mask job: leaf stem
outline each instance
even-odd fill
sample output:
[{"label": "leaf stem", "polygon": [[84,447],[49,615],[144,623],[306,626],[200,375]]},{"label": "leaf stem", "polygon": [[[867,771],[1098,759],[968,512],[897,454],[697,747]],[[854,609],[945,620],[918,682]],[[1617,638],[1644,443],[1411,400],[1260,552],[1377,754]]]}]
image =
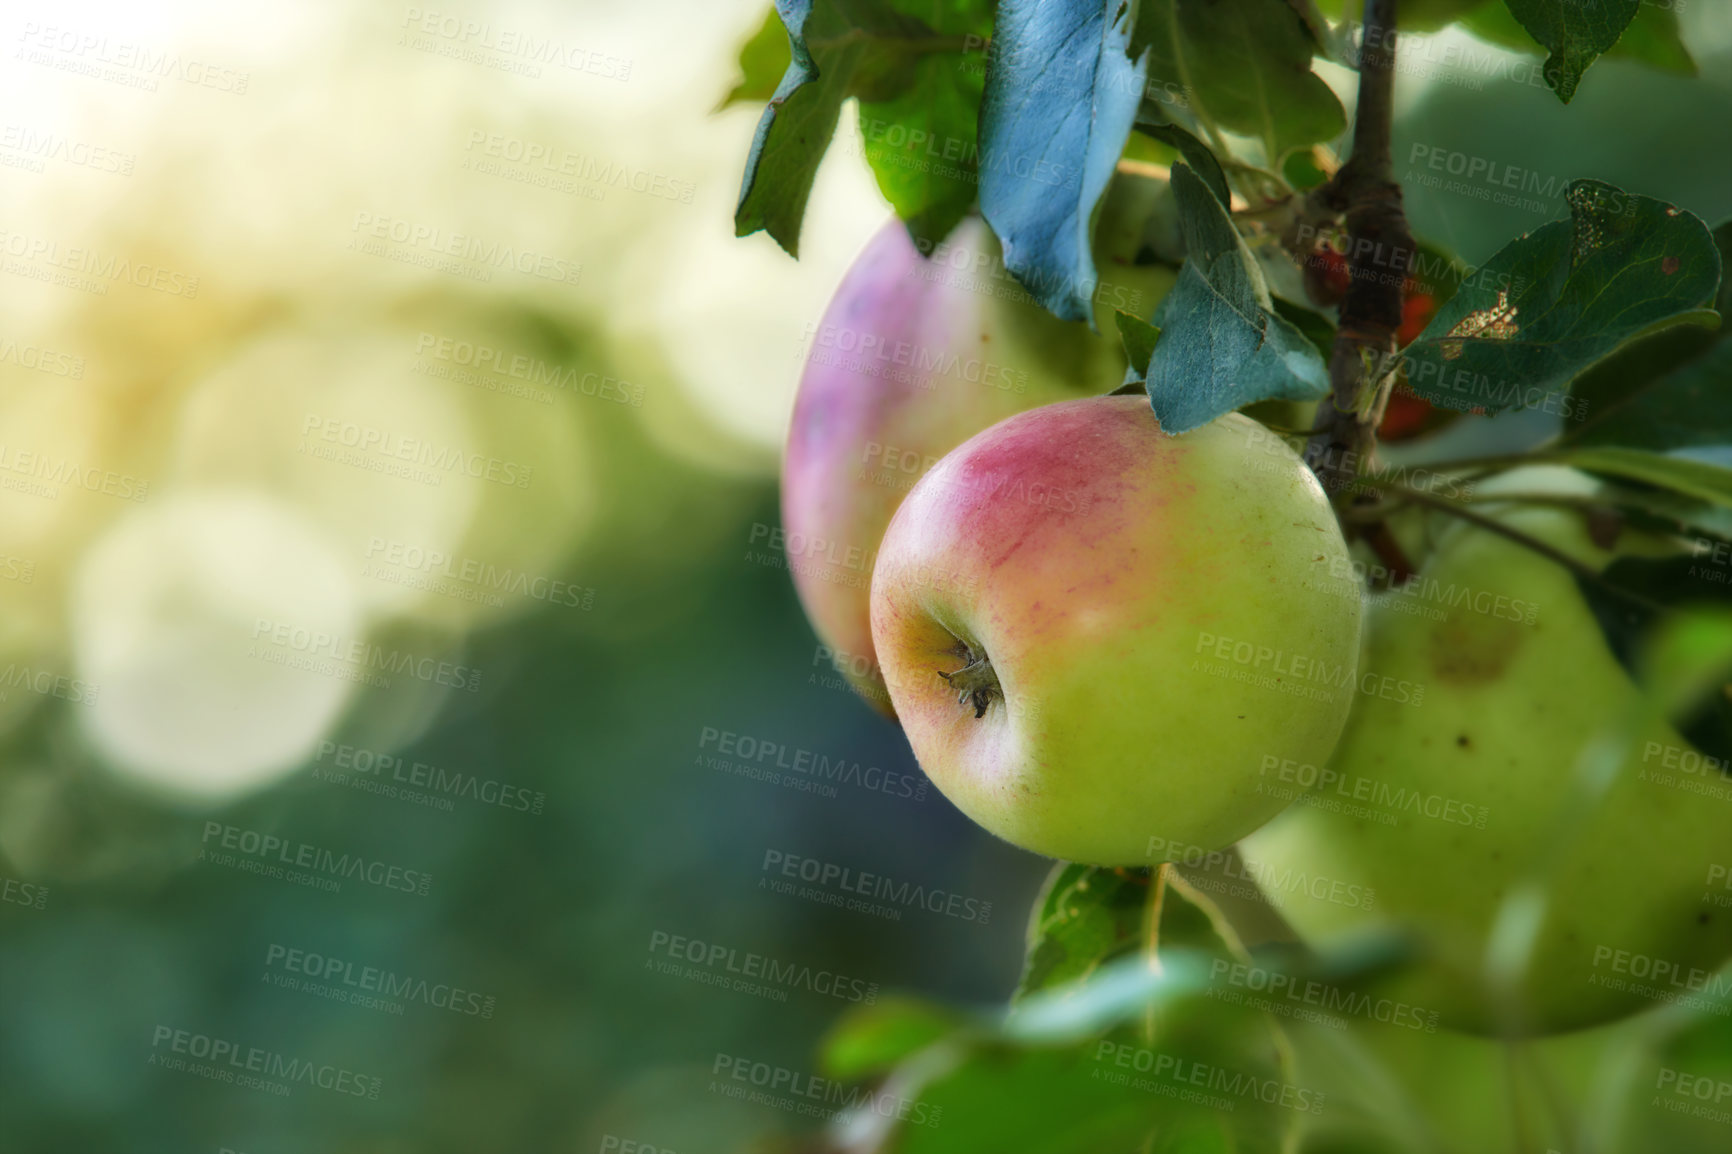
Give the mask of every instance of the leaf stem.
[{"label": "leaf stem", "polygon": [[1425,491],[1367,476],[1363,481],[1388,490],[1409,502],[1438,510],[1524,547],[1563,567],[1578,578],[1628,602],[1652,611],[1661,611],[1663,607],[1646,597],[1607,581],[1600,571],[1569,554],[1536,537],[1497,520]]}]

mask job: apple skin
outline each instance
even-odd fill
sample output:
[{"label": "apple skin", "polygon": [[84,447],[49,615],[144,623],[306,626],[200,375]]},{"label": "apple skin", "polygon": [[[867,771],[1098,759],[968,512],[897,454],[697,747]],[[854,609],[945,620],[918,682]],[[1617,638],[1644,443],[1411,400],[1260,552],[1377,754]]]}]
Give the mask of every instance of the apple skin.
[{"label": "apple skin", "polygon": [[[1244,842],[1243,851],[1273,877],[1288,869],[1376,891],[1373,909],[1347,909],[1301,891],[1283,896],[1282,913],[1307,941],[1320,948],[1339,935],[1376,928],[1411,931],[1426,951],[1424,962],[1382,986],[1382,993],[1439,1013],[1441,1024],[1472,1033],[1549,1033],[1590,1027],[1660,1003],[1607,988],[1606,979],[1635,981],[1597,951],[1617,949],[1709,973],[1732,956],[1732,913],[1703,901],[1708,864],[1732,859],[1732,800],[1702,797],[1644,779],[1643,753],[1649,741],[1684,751],[1690,744],[1658,718],[1641,731],[1605,797],[1558,858],[1529,972],[1518,987],[1521,1019],[1507,1021],[1480,975],[1500,901],[1527,876],[1572,787],[1577,755],[1636,706],[1639,691],[1616,661],[1568,571],[1519,545],[1470,526],[1456,526],[1441,539],[1419,575],[1439,586],[1502,595],[1535,608],[1533,624],[1457,607],[1441,622],[1413,614],[1413,596],[1383,595],[1367,615],[1367,662],[1381,671],[1426,684],[1423,706],[1411,709],[1374,698],[1359,703],[1329,767],[1333,779]],[[1599,569],[1615,557],[1590,541],[1578,518],[1555,509],[1528,507],[1498,517]],[[1365,790],[1386,789],[1456,802],[1455,819],[1426,818],[1400,806],[1383,808],[1394,825],[1325,808]],[[1563,470],[1524,470],[1528,479],[1507,489],[1592,491],[1592,481]],[[1627,533],[1617,552],[1652,552],[1655,541]]]},{"label": "apple skin", "polygon": [[[919,476],[964,439],[1008,416],[1056,400],[1110,391],[1123,381],[1124,363],[1116,336],[1092,333],[1083,325],[1058,320],[1032,301],[1003,268],[997,242],[982,219],[969,216],[926,260],[894,217],[872,240],[847,272],[816,330],[796,399],[783,464],[781,509],[791,575],[806,614],[840,671],[872,705],[893,716],[873,649],[868,606],[873,559],[893,513]],[[1102,304],[1136,305],[1146,317],[1174,278],[1170,270],[1129,269],[1110,264],[1103,266]]]},{"label": "apple skin", "polygon": [[[1237,413],[1175,438],[1163,433],[1143,396],[1122,396],[1060,402],[1010,418],[965,442],[921,481],[896,513],[880,551],[872,592],[873,635],[900,720],[920,764],[944,795],[993,835],[1049,857],[1100,865],[1145,864],[1231,844],[1287,804],[1256,788],[1265,757],[1325,758],[1335,745],[1354,695],[1362,598],[1314,577],[1347,564],[1347,549],[1329,503],[1311,471],[1281,441]],[[959,704],[954,675],[971,652],[989,659],[1002,695]],[[1263,650],[1264,684],[1236,678],[1254,666],[1218,660],[1214,638]],[[1294,658],[1317,662],[1335,677],[1328,686],[1292,674]]]}]

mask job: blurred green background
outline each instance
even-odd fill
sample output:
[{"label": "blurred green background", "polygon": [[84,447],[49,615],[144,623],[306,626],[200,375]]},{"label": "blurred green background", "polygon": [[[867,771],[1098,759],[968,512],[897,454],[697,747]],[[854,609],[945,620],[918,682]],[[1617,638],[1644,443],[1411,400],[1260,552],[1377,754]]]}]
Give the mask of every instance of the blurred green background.
[{"label": "blurred green background", "polygon": [[[229,7],[186,3],[25,5],[6,14],[0,307],[0,820],[0,1146],[9,1151],[441,1152],[606,1150],[610,1135],[677,1152],[726,1151],[812,1120],[721,1093],[718,1055],[813,1073],[815,1041],[847,1003],[798,988],[777,1002],[656,972],[651,935],[675,934],[964,1003],[1001,1001],[1019,973],[1024,915],[1047,863],[990,840],[930,791],[921,801],[843,783],[832,798],[713,768],[720,732],[918,776],[898,731],[848,694],[818,648],[766,537],[777,521],[775,466],[806,334],[851,256],[887,214],[847,128],[820,175],[798,264],[762,236],[734,240],[730,215],[755,109],[711,113],[732,81],[735,48],[763,19],[760,3],[473,3],[461,10],[359,1]],[[1458,150],[1559,179],[1593,176],[1671,200],[1715,222],[1732,214],[1732,27],[1705,3],[1683,13],[1700,80],[1605,60],[1566,110],[1546,90],[1489,77],[1482,87],[1404,76],[1397,157]],[[905,908],[898,919],[817,905],[764,887],[770,851],[798,854],[991,902],[985,923]],[[377,1098],[297,1083],[286,1097],[161,1065],[177,1029],[379,1079]],[[333,893],[207,859],[232,828],[432,876],[425,896],[349,878]],[[410,997],[399,1014],[280,985],[291,948],[491,998],[488,1016]],[[1409,185],[1415,231],[1473,261],[1562,210]],[[342,745],[511,786],[509,806],[453,783],[418,800],[328,780]],[[527,486],[449,471],[434,484],[392,474],[389,446],[411,442],[516,466]],[[408,658],[410,670],[359,682],[353,652]],[[91,469],[149,483],[142,501],[83,483]],[[331,634],[323,655],[272,640],[283,624]],[[441,663],[476,674],[472,691],[415,672]],[[464,365],[460,348],[497,350],[504,373]],[[351,429],[380,441],[333,461]],[[511,575],[490,598],[473,572]],[[540,64],[520,46],[558,44]]]}]

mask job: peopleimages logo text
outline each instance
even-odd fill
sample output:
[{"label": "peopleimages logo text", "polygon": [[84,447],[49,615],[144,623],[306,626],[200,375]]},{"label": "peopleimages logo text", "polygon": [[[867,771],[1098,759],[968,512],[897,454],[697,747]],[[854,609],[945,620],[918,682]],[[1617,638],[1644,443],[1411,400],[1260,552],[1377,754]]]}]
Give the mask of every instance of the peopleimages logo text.
[{"label": "peopleimages logo text", "polygon": [[[763,986],[778,991],[803,989],[812,993],[854,1003],[871,1004],[876,1002],[878,987],[877,983],[801,963],[783,961],[767,955],[738,949],[721,943],[707,942],[662,930],[651,932],[649,944],[650,962],[654,963],[659,955],[677,963],[682,962],[721,979],[736,975],[743,990],[749,984],[761,984],[750,992],[763,992]],[[692,977],[699,976],[689,972],[681,976]]]},{"label": "peopleimages logo text", "polygon": [[255,1046],[244,1046],[236,1041],[157,1024],[152,1037],[153,1063],[172,1067],[171,1062],[159,1061],[158,1051],[187,1056],[209,1064],[210,1069],[201,1072],[219,1081],[235,1081],[241,1074],[293,1084],[297,1082],[338,1093],[375,1100],[380,1096],[383,1080],[327,1063],[316,1063]]},{"label": "peopleimages logo text", "polygon": [[845,755],[832,755],[704,725],[700,733],[699,750],[711,750],[737,765],[759,771],[780,770],[827,782],[856,785],[867,790],[920,801],[926,797],[928,781],[925,777],[889,771],[850,759]]},{"label": "peopleimages logo text", "polygon": [[489,1019],[494,1016],[496,998],[450,984],[397,973],[374,966],[358,965],[354,961],[273,942],[266,951],[266,968],[347,987],[350,991],[408,1002],[416,1002],[455,1013]]},{"label": "peopleimages logo text", "polygon": [[428,893],[432,875],[424,871],[411,870],[359,855],[334,850],[216,821],[205,821],[203,831],[204,855],[209,857],[213,848],[237,852],[262,863],[299,870],[333,879],[352,879],[383,888],[424,896]]},{"label": "peopleimages logo text", "polygon": [[323,657],[342,664],[379,670],[386,673],[407,675],[426,682],[476,692],[481,685],[481,670],[405,651],[391,650],[365,640],[262,618],[255,621],[251,637],[256,645],[260,643],[311,657]]}]

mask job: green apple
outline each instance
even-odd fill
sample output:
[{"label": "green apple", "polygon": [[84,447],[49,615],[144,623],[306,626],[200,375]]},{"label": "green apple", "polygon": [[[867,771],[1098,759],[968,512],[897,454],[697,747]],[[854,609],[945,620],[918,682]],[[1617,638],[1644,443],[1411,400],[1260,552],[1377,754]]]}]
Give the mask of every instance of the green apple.
[{"label": "green apple", "polygon": [[[1280,909],[1304,938],[1319,946],[1345,933],[1381,927],[1408,931],[1424,948],[1424,960],[1390,981],[1385,992],[1438,1013],[1445,1024],[1476,1032],[1549,1032],[1590,1026],[1714,986],[1713,970],[1732,955],[1732,912],[1705,895],[1713,865],[1732,859],[1732,779],[1718,796],[1688,791],[1666,781],[1668,765],[1702,765],[1699,752],[1653,711],[1612,654],[1570,571],[1530,548],[1474,526],[1462,525],[1443,536],[1414,583],[1379,597],[1368,616],[1367,664],[1426,686],[1418,708],[1369,698],[1358,705],[1332,761],[1271,769],[1311,793],[1243,844],[1263,882],[1299,873],[1327,884],[1285,888]],[[1551,506],[1503,506],[1498,519],[1599,570],[1621,553],[1654,551],[1658,541],[1626,533],[1613,553],[1591,541],[1580,516]],[[1504,900],[1536,876],[1544,879],[1545,898],[1524,972],[1495,982],[1491,949]],[[1616,773],[1603,797],[1576,817],[1569,816],[1580,772],[1595,757],[1617,757]],[[1509,489],[1593,491],[1592,481],[1566,470],[1529,471]],[[1370,908],[1331,900],[1337,886],[1375,892]]]},{"label": "green apple", "polygon": [[941,791],[976,822],[1007,841],[1051,857],[1102,865],[1149,863],[1225,846],[1259,826],[1287,803],[1256,787],[1267,758],[1326,758],[1341,731],[1354,693],[1362,599],[1312,577],[1349,564],[1341,531],[1315,477],[1285,443],[1237,413],[1175,438],[1163,433],[1143,396],[1062,401],[1009,419],[969,439],[922,479],[898,511],[882,543],[872,587],[872,631],[893,702],[919,762]]},{"label": "green apple", "polygon": [[942,242],[921,254],[900,222],[890,220],[852,265],[810,338],[811,348],[795,402],[782,472],[782,531],[790,570],[803,606],[833,664],[873,705],[890,712],[870,633],[868,602],[873,559],[892,514],[917,480],[951,448],[1005,417],[1056,400],[1106,392],[1120,385],[1126,364],[1110,316],[1115,307],[1147,317],[1174,278],[1166,267],[1133,265],[1111,245],[1130,241],[1115,230],[1098,253],[1101,278],[1094,295],[1103,332],[1056,319],[1035,303],[1004,267],[998,244],[982,219],[968,217]]}]

